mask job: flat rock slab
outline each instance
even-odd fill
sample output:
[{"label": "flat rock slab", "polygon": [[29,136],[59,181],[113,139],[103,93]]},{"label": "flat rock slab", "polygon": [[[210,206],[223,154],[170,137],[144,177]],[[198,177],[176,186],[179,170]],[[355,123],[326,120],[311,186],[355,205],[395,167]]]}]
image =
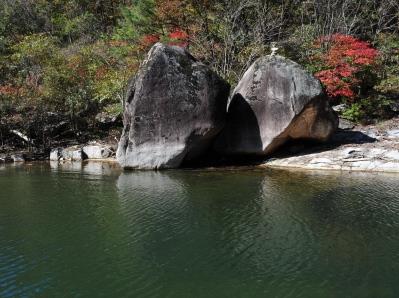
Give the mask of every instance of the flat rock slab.
[{"label": "flat rock slab", "polygon": [[373,143],[353,144],[342,145],[335,148],[319,148],[319,152],[309,152],[300,154],[293,156],[275,158],[265,161],[260,167],[288,168],[292,168],[310,170],[329,170],[352,171],[391,172],[399,173],[399,137],[391,140],[379,140]]}]

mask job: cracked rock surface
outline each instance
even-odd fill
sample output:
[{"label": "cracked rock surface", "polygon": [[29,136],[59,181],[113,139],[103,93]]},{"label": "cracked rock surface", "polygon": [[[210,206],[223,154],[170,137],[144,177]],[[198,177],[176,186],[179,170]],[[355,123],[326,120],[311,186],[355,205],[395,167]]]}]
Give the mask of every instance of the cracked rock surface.
[{"label": "cracked rock surface", "polygon": [[268,155],[273,152],[283,144],[292,139],[309,139],[321,141],[327,141],[338,126],[338,119],[335,113],[330,107],[322,89],[320,82],[302,68],[299,64],[280,56],[267,56],[259,59],[248,69],[233,92],[228,104],[228,116],[226,126],[218,139],[215,148],[219,153],[233,155],[238,154]]},{"label": "cracked rock surface", "polygon": [[206,151],[225,124],[226,107],[230,86],[206,66],[198,61],[182,48],[171,46],[166,46],[158,43],[153,46],[135,78],[129,85],[126,100],[124,119],[124,129],[117,149],[117,159],[123,168],[148,169],[175,168],[179,167],[183,161],[194,159]]},{"label": "cracked rock surface", "polygon": [[267,160],[261,165],[265,167],[290,168],[313,170],[329,170],[352,171],[389,172],[399,173],[399,135],[396,129],[363,128],[355,131],[341,131],[334,136],[330,144],[309,149],[293,156],[281,156]]}]

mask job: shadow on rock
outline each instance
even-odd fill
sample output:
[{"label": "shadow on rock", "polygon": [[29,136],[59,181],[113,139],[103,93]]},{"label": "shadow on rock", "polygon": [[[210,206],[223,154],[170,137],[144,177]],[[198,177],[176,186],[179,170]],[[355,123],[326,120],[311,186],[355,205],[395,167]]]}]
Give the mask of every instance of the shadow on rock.
[{"label": "shadow on rock", "polygon": [[330,142],[328,143],[341,145],[348,144],[357,144],[372,143],[378,140],[362,132],[358,131],[356,131],[338,130],[332,137]]},{"label": "shadow on rock", "polygon": [[[250,104],[245,100],[241,94],[237,93],[231,100],[227,117],[227,124],[216,141],[215,146],[215,150],[218,152],[222,152],[228,155],[231,154],[253,154],[262,151],[262,143],[259,124],[256,116]],[[240,148],[238,153],[236,148]]]}]

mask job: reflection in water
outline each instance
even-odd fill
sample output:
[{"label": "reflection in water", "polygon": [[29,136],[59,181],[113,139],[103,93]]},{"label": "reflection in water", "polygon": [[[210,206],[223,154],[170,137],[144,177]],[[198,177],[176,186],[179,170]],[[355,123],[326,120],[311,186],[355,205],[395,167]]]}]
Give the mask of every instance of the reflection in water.
[{"label": "reflection in water", "polygon": [[112,175],[120,172],[120,168],[118,164],[111,162],[100,162],[94,161],[76,162],[64,161],[66,162],[50,161],[49,163],[52,170],[56,172],[72,172],[85,174],[90,175]]},{"label": "reflection in water", "polygon": [[107,163],[58,164],[17,167],[3,167],[0,174],[0,297],[30,296],[131,297],[394,297],[399,289],[396,278],[399,272],[399,184],[397,176],[349,174],[332,175],[278,171],[206,171],[120,172]]}]

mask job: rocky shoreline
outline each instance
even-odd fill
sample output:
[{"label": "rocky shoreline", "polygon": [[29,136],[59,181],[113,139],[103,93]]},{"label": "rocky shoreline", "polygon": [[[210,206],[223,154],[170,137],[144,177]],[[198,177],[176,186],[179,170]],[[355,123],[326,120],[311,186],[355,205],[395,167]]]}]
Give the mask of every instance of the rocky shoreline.
[{"label": "rocky shoreline", "polygon": [[[273,168],[295,170],[311,170],[334,171],[357,172],[374,172],[399,173],[399,129],[394,129],[399,121],[399,117],[390,121],[384,123],[379,126],[358,126],[351,130],[339,130],[328,143],[308,146],[299,143],[289,146],[281,153],[257,164],[250,167],[256,168]],[[111,169],[120,168],[115,157],[114,145],[101,144],[100,142],[92,142],[92,143],[79,146],[78,145],[62,149],[58,149],[53,150],[53,157],[55,152],[62,152],[58,159],[50,161],[52,168],[56,168],[67,169],[72,166],[80,166],[86,162],[93,162],[115,164]],[[24,159],[21,153],[8,154],[6,159],[0,155],[0,164],[7,162],[21,163],[21,162],[49,160],[49,156],[35,159]],[[80,153],[83,158],[73,159],[71,152]],[[89,148],[93,154],[85,155]],[[15,161],[11,157],[17,157]]]},{"label": "rocky shoreline", "polygon": [[309,148],[294,154],[283,154],[267,160],[260,165],[261,167],[309,170],[361,171],[364,172],[380,172],[399,173],[399,129],[396,129],[399,119],[397,118],[376,126],[356,127],[352,130],[339,130],[334,136],[331,141],[323,145]]},{"label": "rocky shoreline", "polygon": [[101,141],[94,141],[84,144],[53,148],[50,152],[30,150],[29,149],[23,150],[10,150],[6,153],[0,153],[0,164],[5,163],[19,163],[37,161],[67,162],[79,162],[88,160],[93,161],[116,162],[115,156],[117,145],[105,143]]}]

